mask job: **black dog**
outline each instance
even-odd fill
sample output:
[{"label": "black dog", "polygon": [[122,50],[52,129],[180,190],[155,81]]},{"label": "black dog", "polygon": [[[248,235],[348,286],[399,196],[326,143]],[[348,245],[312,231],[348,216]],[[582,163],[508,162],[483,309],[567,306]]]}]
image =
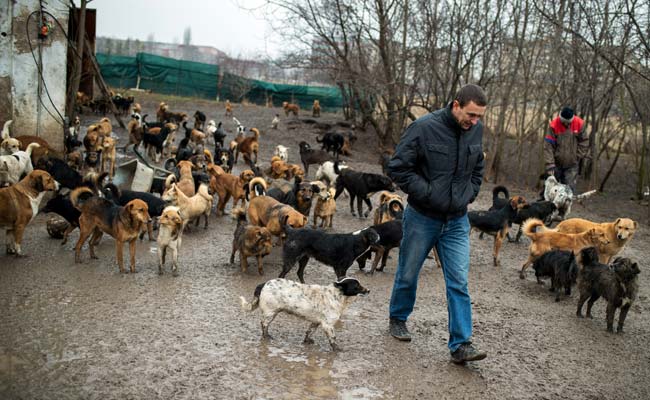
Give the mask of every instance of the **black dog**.
[{"label": "black dog", "polygon": [[147,122],[146,119],[148,115],[149,114],[144,114],[142,118],[142,124],[146,131],[147,128],[152,128],[156,127],[161,128],[165,125],[165,122]]},{"label": "black dog", "polygon": [[205,126],[206,119],[206,115],[202,112],[198,110],[197,110],[194,115],[195,120],[194,123],[194,129],[201,130],[203,130]]},{"label": "black dog", "polygon": [[46,213],[56,213],[65,219],[70,226],[63,232],[63,240],[60,245],[66,244],[68,240],[68,236],[74,229],[79,227],[79,219],[81,212],[73,206],[68,193],[64,195],[60,193],[49,200],[41,212]]},{"label": "black dog", "polygon": [[[513,219],[509,221],[509,227],[511,227],[513,223],[518,225],[518,230],[515,239],[513,240],[509,232],[507,234],[508,242],[519,242],[522,232],[521,226],[527,219],[534,218],[542,220],[548,227],[552,221],[552,217],[557,208],[555,204],[549,201],[542,200],[532,203],[528,203],[517,211],[517,215]],[[507,188],[503,186],[496,186],[493,190],[493,194],[492,205],[489,210],[497,210],[502,208],[507,202],[509,198],[509,193]],[[483,239],[483,233],[481,233],[480,238]],[[502,193],[505,197],[498,196]]]},{"label": "black dog", "polygon": [[171,131],[167,125],[165,125],[160,130],[159,134],[150,134],[147,129],[144,130],[143,141],[146,155],[149,155],[150,148],[154,149],[156,155],[162,155],[163,151],[163,146],[165,142]]},{"label": "black dog", "polygon": [[283,247],[283,269],[279,277],[283,279],[298,261],[299,267],[297,272],[300,282],[304,283],[304,270],[310,257],[334,268],[337,278],[341,278],[345,276],[348,269],[357,257],[365,252],[369,246],[376,244],[380,238],[376,231],[370,228],[347,234],[329,234],[319,230],[307,228],[294,229],[286,225],[287,237]]},{"label": "black dog", "polygon": [[299,150],[302,163],[304,167],[306,177],[309,173],[309,165],[316,164],[321,164],[327,161],[334,161],[333,157],[323,150],[318,150],[312,149],[308,143],[302,140],[299,144]]},{"label": "black dog", "polygon": [[616,309],[620,308],[617,332],[622,333],[626,316],[633,302],[636,298],[638,290],[638,275],[640,271],[638,265],[627,258],[617,257],[610,267],[599,262],[597,251],[593,246],[580,251],[583,266],[578,275],[578,286],[580,293],[576,315],[582,318],[582,307],[589,298],[586,314],[587,318],[592,318],[591,309],[595,301],[602,296],[607,300],[607,332],[613,332],[613,323]]},{"label": "black dog", "polygon": [[[399,247],[402,239],[403,232],[401,219],[398,219],[371,226],[370,228],[376,231],[380,238],[378,243],[371,245],[369,249],[359,257],[357,259],[359,269],[363,270],[365,267],[366,261],[371,258],[373,253],[376,253],[370,272],[371,275],[375,270],[379,271],[383,271],[386,265],[390,250]],[[377,268],[380,258],[381,260],[381,267]]]},{"label": "black dog", "polygon": [[578,268],[574,253],[570,251],[558,250],[553,250],[545,253],[534,261],[533,266],[538,283],[543,284],[540,278],[546,276],[551,278],[551,285],[550,292],[556,292],[555,302],[560,301],[560,288],[564,287],[565,291],[565,295],[570,296],[571,292],[571,286],[576,283]]},{"label": "black dog", "polygon": [[63,186],[71,190],[83,185],[83,177],[74,169],[62,160],[52,157],[47,158],[40,158],[34,168],[46,171],[58,182]]},{"label": "black dog", "polygon": [[193,152],[193,151],[189,144],[190,139],[188,138],[183,138],[180,142],[176,153],[175,158],[176,163],[180,162],[178,161],[189,160],[191,156],[192,158]]},{"label": "black dog", "polygon": [[510,223],[515,217],[517,213],[526,203],[525,199],[521,196],[514,196],[500,209],[496,210],[480,211],[471,211],[467,213],[471,227],[478,230],[482,233],[486,233],[495,236],[493,255],[493,262],[496,267],[498,264],[498,254],[504,238],[507,236]]},{"label": "black dog", "polygon": [[327,152],[331,152],[334,157],[338,159],[342,149],[345,141],[345,137],[341,134],[336,132],[328,132],[324,134],[323,139],[316,138],[317,142],[323,144],[321,149]]},{"label": "black dog", "polygon": [[[356,216],[354,209],[354,199],[357,198],[357,209],[360,217],[367,217],[373,208],[368,195],[382,190],[395,191],[395,187],[392,181],[384,175],[354,171],[350,169],[339,169],[337,161],[334,165],[334,172],[339,175],[336,181],[336,186],[335,201],[346,189],[350,195],[350,209],[353,216]],[[364,200],[368,208],[367,212],[363,213],[363,204]]]},{"label": "black dog", "polygon": [[213,136],[215,143],[215,154],[219,153],[217,149],[220,149],[224,148],[224,140],[227,135],[225,131],[222,126],[222,122],[218,122],[217,129],[213,132]]},{"label": "black dog", "polygon": [[[107,199],[110,200],[117,205],[124,206],[132,200],[137,199],[144,201],[147,205],[149,214],[152,218],[161,216],[166,204],[161,198],[151,193],[127,190],[120,190],[115,184],[110,183],[105,185],[102,192]],[[153,227],[152,222],[148,222],[147,227],[149,240],[154,240],[153,235]],[[144,236],[144,232],[141,233],[140,239]]]}]

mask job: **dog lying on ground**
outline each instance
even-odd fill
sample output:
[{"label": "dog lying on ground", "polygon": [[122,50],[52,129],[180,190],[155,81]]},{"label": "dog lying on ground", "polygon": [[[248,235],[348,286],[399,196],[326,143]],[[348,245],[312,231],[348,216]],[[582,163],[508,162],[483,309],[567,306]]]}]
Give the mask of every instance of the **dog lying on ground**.
[{"label": "dog lying on ground", "polygon": [[335,190],[334,188],[330,188],[322,187],[318,192],[313,214],[313,227],[316,228],[319,218],[321,219],[320,228],[333,228],[333,217],[336,211],[336,201],[334,200]]},{"label": "dog lying on ground", "polygon": [[23,256],[21,245],[25,228],[38,213],[41,201],[47,191],[59,191],[59,185],[47,172],[39,170],[34,170],[19,182],[12,186],[5,188],[0,188],[0,226],[6,228],[6,235],[7,241],[6,250],[7,254],[14,254],[17,256]]},{"label": "dog lying on ground", "polygon": [[285,233],[285,227],[298,228],[302,228],[307,224],[308,218],[290,206],[282,203],[268,196],[257,196],[250,201],[247,211],[248,218],[251,224],[268,228],[272,235],[282,237]]},{"label": "dog lying on ground", "polygon": [[345,277],[328,286],[299,284],[293,281],[282,279],[273,279],[257,286],[255,290],[253,299],[249,304],[244,297],[240,297],[243,311],[253,311],[259,307],[262,312],[262,334],[265,339],[271,338],[268,332],[269,326],[279,312],[286,312],[304,319],[311,323],[303,342],[309,344],[313,343],[311,336],[315,330],[320,326],[327,336],[331,347],[333,351],[340,350],[336,343],[334,326],[339,320],[344,310],[357,295],[366,295],[370,291],[361,285],[357,279],[349,277]]},{"label": "dog lying on ground", "polygon": [[631,240],[638,226],[638,223],[628,218],[617,218],[614,222],[606,223],[595,223],[584,219],[576,218],[572,218],[562,221],[556,228],[557,232],[570,233],[580,233],[593,228],[598,228],[605,232],[608,243],[597,247],[600,262],[606,264],[610,262],[611,258],[615,256],[624,249],[625,245]]},{"label": "dog lying on ground", "polygon": [[309,174],[309,165],[316,164],[322,164],[327,161],[334,161],[334,158],[326,152],[322,150],[318,150],[312,149],[308,143],[304,141],[300,141],[299,146],[300,157],[304,168],[306,176]]},{"label": "dog lying on ground", "polygon": [[174,206],[168,206],[163,210],[159,221],[160,225],[157,239],[159,259],[159,274],[162,275],[166,256],[168,250],[170,251],[172,260],[172,276],[178,276],[178,254],[182,242],[183,222],[179,208]]},{"label": "dog lying on ground", "polygon": [[[346,169],[342,170],[338,168],[338,162],[334,163],[334,172],[340,176],[336,181],[336,191],[335,200],[346,190],[350,195],[350,210],[352,215],[356,216],[354,209],[354,201],[357,197],[357,209],[360,217],[366,218],[372,210],[372,204],[369,197],[372,193],[384,190],[394,192],[395,190],[395,185],[389,178],[383,175],[377,174],[354,171],[350,169]],[[363,213],[363,205],[364,200],[368,208],[367,212]]]},{"label": "dog lying on ground", "polygon": [[263,276],[262,258],[270,254],[272,247],[272,236],[268,228],[251,225],[247,223],[245,210],[239,208],[232,211],[232,215],[237,219],[237,226],[234,235],[230,259],[230,263],[234,264],[235,255],[239,250],[240,256],[240,266],[242,273],[246,273],[248,265],[247,258],[251,256],[255,256],[257,260],[259,274]]},{"label": "dog lying on ground", "polygon": [[467,213],[471,228],[487,234],[495,236],[493,255],[493,261],[495,267],[499,265],[498,257],[499,251],[509,229],[510,222],[514,219],[518,211],[527,204],[525,200],[522,196],[513,196],[505,206],[498,210],[488,211],[470,211]]},{"label": "dog lying on ground", "polygon": [[298,104],[290,103],[286,101],[282,103],[282,106],[285,112],[285,116],[287,116],[288,117],[290,113],[294,113],[292,114],[297,117],[299,113],[299,109],[300,109]]},{"label": "dog lying on ground", "polygon": [[297,176],[291,189],[292,190],[286,191],[276,188],[272,188],[267,191],[267,196],[274,198],[282,203],[287,204],[308,217],[310,213],[314,195],[318,193],[320,189],[317,185],[312,184],[308,182],[302,182]]},{"label": "dog lying on ground", "polygon": [[81,263],[81,248],[90,236],[89,249],[91,259],[98,259],[94,251],[94,247],[102,236],[102,232],[109,234],[115,239],[118,265],[121,273],[125,273],[123,257],[123,244],[128,241],[130,253],[130,272],[135,274],[136,239],[150,219],[147,205],[144,201],[137,199],[131,201],[125,206],[119,206],[104,198],[96,197],[90,188],[81,187],[71,191],[70,198],[73,206],[81,212],[79,219],[80,236],[75,248],[75,263]]},{"label": "dog lying on ground", "polygon": [[595,301],[602,296],[608,301],[606,315],[608,332],[613,332],[613,325],[616,308],[621,308],[617,328],[617,333],[622,333],[627,314],[638,293],[638,275],[640,271],[637,263],[632,262],[629,258],[616,258],[610,268],[606,265],[599,262],[596,248],[587,248],[580,252],[583,266],[578,275],[578,286],[580,293],[576,315],[582,317],[582,308],[585,302],[589,299],[587,306],[586,316],[592,319],[591,309]]},{"label": "dog lying on ground", "polygon": [[10,155],[4,155],[0,156],[0,187],[8,186],[15,184],[21,180],[22,176],[28,174],[34,170],[31,158],[32,150],[41,146],[37,143],[31,143],[25,151],[17,151]]},{"label": "dog lying on ground", "polygon": [[212,196],[208,193],[208,185],[201,183],[199,189],[195,195],[190,197],[186,195],[174,183],[163,195],[161,199],[179,207],[180,214],[184,222],[183,229],[191,221],[196,220],[195,226],[198,226],[201,216],[204,216],[205,220],[204,229],[208,228],[208,218],[212,208],[213,200]]},{"label": "dog lying on ground", "polygon": [[[386,265],[389,255],[390,250],[394,248],[399,248],[402,239],[403,231],[401,218],[370,226],[378,233],[380,240],[375,244],[370,246],[368,250],[356,259],[360,270],[364,270],[365,268],[366,261],[371,258],[373,253],[375,253],[375,257],[373,261],[371,269],[369,273],[372,274],[376,271],[383,271]],[[377,268],[377,267],[381,259],[381,267]]]},{"label": "dog lying on ground", "polygon": [[304,271],[310,257],[332,267],[338,279],[345,276],[347,271],[357,257],[364,253],[370,246],[378,243],[380,238],[376,231],[371,228],[367,228],[353,233],[339,234],[335,233],[331,234],[318,230],[308,228],[298,229],[287,227],[287,238],[283,248],[283,269],[279,277],[283,279],[298,261],[299,267],[297,272],[300,282],[304,283]]},{"label": "dog lying on ground", "polygon": [[404,210],[404,202],[400,195],[386,191],[383,191],[380,195],[378,208],[375,211],[373,223],[376,225],[393,220],[397,219],[401,220]]},{"label": "dog lying on ground", "polygon": [[534,218],[526,221],[523,226],[523,233],[531,239],[531,243],[529,249],[529,257],[522,267],[520,274],[521,279],[525,278],[524,272],[527,267],[532,264],[535,259],[550,250],[568,250],[577,253],[584,248],[593,246],[606,245],[608,241],[605,233],[600,228],[593,228],[578,234],[573,234],[563,233],[545,227],[543,221]]},{"label": "dog lying on ground", "polygon": [[540,278],[545,276],[551,278],[551,286],[550,291],[556,293],[555,301],[560,302],[560,289],[564,287],[566,296],[570,296],[571,292],[571,285],[575,284],[577,279],[578,269],[574,253],[570,251],[558,250],[552,250],[545,253],[534,261],[533,266],[538,284],[543,284]]}]

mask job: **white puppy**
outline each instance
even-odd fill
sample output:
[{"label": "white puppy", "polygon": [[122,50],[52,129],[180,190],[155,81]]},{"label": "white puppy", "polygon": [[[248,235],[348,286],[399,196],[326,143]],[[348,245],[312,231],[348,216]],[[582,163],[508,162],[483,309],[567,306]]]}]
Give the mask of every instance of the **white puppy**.
[{"label": "white puppy", "polygon": [[282,161],[287,162],[288,162],[288,150],[290,149],[282,145],[277,145],[274,151],[274,155],[279,157]]},{"label": "white puppy", "polygon": [[263,316],[261,321],[263,337],[269,339],[268,327],[279,312],[285,312],[305,319],[311,323],[304,339],[304,343],[314,343],[310,337],[316,328],[322,327],[334,352],[338,349],[335,340],[334,325],[340,318],[347,305],[353,300],[355,296],[369,293],[368,289],[364,288],[356,278],[345,277],[331,285],[327,286],[317,285],[308,285],[281,278],[271,280],[257,286],[255,290],[252,302],[248,303],[244,297],[240,297],[243,311],[253,311],[259,307],[262,311]]},{"label": "white puppy", "polygon": [[178,252],[180,248],[182,240],[183,222],[179,208],[175,206],[167,206],[163,211],[159,220],[160,225],[157,239],[159,258],[159,274],[163,275],[163,267],[165,263],[166,251],[170,249],[172,260],[172,272],[173,276],[177,276],[178,256]]},{"label": "white puppy", "polygon": [[10,155],[4,155],[0,156],[0,186],[5,186],[12,185],[18,182],[23,174],[28,174],[33,171],[33,166],[31,160],[31,155],[33,148],[37,148],[41,146],[37,143],[30,143],[25,151],[18,151]]}]

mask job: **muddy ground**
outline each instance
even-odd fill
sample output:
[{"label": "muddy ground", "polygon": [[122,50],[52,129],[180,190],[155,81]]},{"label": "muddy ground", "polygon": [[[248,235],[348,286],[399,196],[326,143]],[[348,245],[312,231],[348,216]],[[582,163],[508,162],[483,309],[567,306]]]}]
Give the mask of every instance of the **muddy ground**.
[{"label": "muddy ground", "polygon": [[[415,311],[407,323],[415,339],[409,344],[397,342],[387,334],[387,311],[398,254],[394,251],[385,271],[369,277],[354,266],[348,272],[372,290],[370,295],[353,303],[344,316],[337,332],[342,352],[331,353],[323,332],[316,332],[314,345],[301,344],[307,322],[281,314],[271,327],[272,341],[262,342],[258,314],[242,314],[238,296],[251,297],[256,285],[279,274],[282,265],[279,247],[264,262],[265,276],[258,276],[254,267],[244,274],[228,263],[235,222],[229,217],[211,217],[209,229],[195,229],[184,235],[179,277],[157,274],[156,242],[138,242],[136,275],[118,273],[113,239],[105,236],[98,248],[99,260],[90,260],[85,248],[82,264],[73,264],[73,247],[79,235],[75,232],[66,246],[47,236],[45,225],[48,215],[40,215],[29,225],[23,245],[27,258],[0,257],[0,399],[114,399],[279,398],[286,399],[329,398],[358,399],[374,398],[533,399],[650,399],[650,281],[647,209],[627,199],[630,195],[616,192],[591,198],[585,206],[574,206],[573,215],[603,222],[627,215],[641,222],[636,236],[623,254],[641,262],[640,295],[628,316],[625,334],[617,335],[605,332],[605,301],[596,302],[593,321],[575,317],[576,295],[555,303],[547,285],[538,286],[531,271],[523,282],[517,272],[527,256],[527,242],[503,244],[500,267],[491,266],[492,239],[480,240],[472,233],[470,288],[473,303],[475,343],[490,355],[486,360],[464,366],[451,365],[447,348],[447,314],[442,273],[428,259],[421,275]],[[297,143],[303,139],[315,145],[315,130],[304,124],[290,131],[284,117],[278,131],[267,128],[274,113],[281,110],[235,105],[235,113],[245,125],[262,127],[260,159],[268,163],[275,143],[291,147],[291,160],[298,160]],[[360,139],[347,161],[351,167],[378,173],[376,143],[369,134],[358,132]],[[199,107],[211,118],[224,120],[229,131],[234,128],[219,104],[170,99],[171,108],[193,113]],[[369,225],[372,220],[350,217],[347,199],[340,197],[334,231],[349,232]],[[332,268],[310,261],[305,274],[308,283],[329,284],[335,277]],[[486,184],[472,209],[489,208],[492,185]],[[139,96],[145,110],[153,115],[161,96]],[[514,189],[510,190],[535,199],[535,192]],[[325,113],[322,119],[334,121],[338,116]],[[84,115],[84,125],[99,117]],[[124,144],[124,131],[116,129]],[[288,277],[296,280],[295,269]]]}]

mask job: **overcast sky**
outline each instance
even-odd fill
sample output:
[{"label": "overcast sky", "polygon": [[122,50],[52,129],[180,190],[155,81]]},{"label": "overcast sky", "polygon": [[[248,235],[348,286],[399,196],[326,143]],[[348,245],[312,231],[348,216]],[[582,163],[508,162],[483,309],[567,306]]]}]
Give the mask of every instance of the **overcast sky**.
[{"label": "overcast sky", "polygon": [[189,26],[192,34],[192,44],[213,46],[233,56],[243,55],[248,56],[260,55],[273,57],[279,54],[279,44],[269,25],[262,16],[259,7],[264,1],[260,0],[108,0],[92,0],[87,7],[97,9],[97,36],[105,36],[124,39],[128,37],[145,41],[149,34],[153,33],[155,42],[182,42],[184,29]]}]

